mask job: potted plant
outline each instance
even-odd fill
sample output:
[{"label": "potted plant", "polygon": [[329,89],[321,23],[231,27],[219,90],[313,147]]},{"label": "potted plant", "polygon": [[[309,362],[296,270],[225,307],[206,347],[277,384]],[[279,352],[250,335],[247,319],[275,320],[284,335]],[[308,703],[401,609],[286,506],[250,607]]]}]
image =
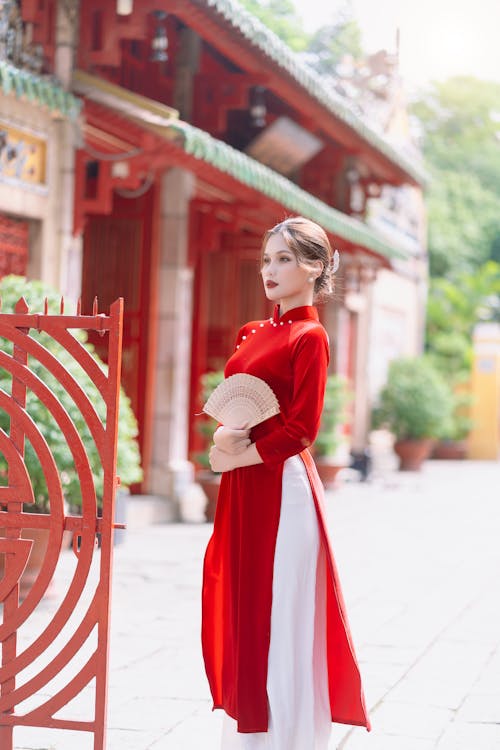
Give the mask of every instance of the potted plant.
[{"label": "potted plant", "polygon": [[[82,503],[80,483],[71,452],[62,432],[48,410],[33,392],[28,389],[26,410],[45,439],[55,460],[67,506],[78,512]],[[125,493],[130,485],[143,479],[137,437],[137,424],[128,399],[122,389],[120,397],[120,408],[118,426],[118,441],[117,472],[120,477],[121,489]],[[99,505],[102,501],[103,474],[97,448],[79,409],[60,382],[48,372],[43,365],[34,358],[30,358],[30,369],[48,386],[70,416],[83,442],[90,464]],[[26,298],[30,311],[43,311],[45,298],[50,309],[59,311],[60,296],[40,281],[27,281],[24,277],[8,276],[0,280],[0,296],[2,300],[2,312],[13,312],[16,303],[22,297]],[[33,330],[29,333],[52,354],[78,382],[92,402],[100,418],[105,419],[105,406],[97,388],[70,354],[54,339],[45,333]],[[43,469],[30,442],[26,440],[25,451],[25,462],[32,484],[35,502],[24,506],[24,512],[45,513],[49,511],[49,499]],[[75,330],[73,335],[94,357],[104,370],[104,365],[95,354],[92,345],[88,344],[86,331]],[[9,394],[11,390],[11,376],[6,370],[0,370],[0,388]],[[4,456],[0,453],[0,486],[7,483],[7,464]],[[7,413],[0,410],[0,428],[9,433],[10,421]],[[38,552],[34,544],[28,565],[35,563]],[[8,353],[12,352],[12,344],[4,339],[1,347]],[[25,529],[23,535],[33,538],[39,530]],[[47,543],[45,538],[39,542],[42,560]],[[22,585],[26,586],[26,575]]]},{"label": "potted plant", "polygon": [[[221,475],[212,471],[209,462],[208,454],[212,441],[212,437],[216,426],[213,419],[207,415],[203,414],[197,423],[197,429],[203,440],[203,450],[193,455],[198,468],[196,472],[196,480],[203,490],[207,499],[205,509],[205,519],[210,522],[214,520]],[[202,405],[206,402],[214,390],[225,378],[222,370],[203,373],[200,379],[200,398]]]},{"label": "potted plant", "polygon": [[352,396],[348,388],[346,379],[337,374],[330,374],[327,379],[324,403],[319,432],[314,444],[314,456],[319,476],[325,487],[332,487],[339,470],[349,464],[344,460],[339,460],[338,452],[342,442],[341,428],[346,418],[346,408]]},{"label": "potted plant", "polygon": [[373,410],[373,424],[374,428],[385,427],[393,433],[396,440],[394,449],[400,460],[400,470],[419,470],[423,462],[430,454],[436,439],[440,436],[443,426],[448,423],[452,410],[453,402],[451,390],[437,371],[425,357],[398,358],[390,363],[387,383],[380,393],[378,406]]}]

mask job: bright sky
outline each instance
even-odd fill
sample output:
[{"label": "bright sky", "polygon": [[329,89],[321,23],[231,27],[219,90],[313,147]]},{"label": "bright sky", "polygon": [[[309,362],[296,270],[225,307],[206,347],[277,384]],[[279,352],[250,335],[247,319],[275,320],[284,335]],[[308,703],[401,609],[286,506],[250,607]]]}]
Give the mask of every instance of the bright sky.
[{"label": "bright sky", "polygon": [[[419,85],[433,79],[442,79],[455,74],[470,74],[478,77],[500,81],[500,0],[410,0],[351,0],[363,34],[363,45],[369,53],[385,47],[390,51],[395,50],[396,28],[400,27],[400,68],[402,74],[409,84]],[[341,0],[293,0],[308,31],[328,23],[342,4]]]}]

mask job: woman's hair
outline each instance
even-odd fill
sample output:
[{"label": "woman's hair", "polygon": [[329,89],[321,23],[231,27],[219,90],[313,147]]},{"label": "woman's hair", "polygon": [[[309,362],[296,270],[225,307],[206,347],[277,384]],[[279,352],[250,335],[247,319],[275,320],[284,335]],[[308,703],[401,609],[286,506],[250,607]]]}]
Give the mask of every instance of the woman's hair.
[{"label": "woman's hair", "polygon": [[263,256],[268,239],[273,235],[281,234],[288,247],[294,254],[299,264],[307,267],[311,261],[321,261],[323,267],[320,276],[315,280],[314,293],[316,298],[325,298],[332,294],[334,282],[333,263],[333,255],[331,246],[326,233],[318,224],[304,217],[299,216],[288,218],[268,230],[263,237],[261,256]]}]

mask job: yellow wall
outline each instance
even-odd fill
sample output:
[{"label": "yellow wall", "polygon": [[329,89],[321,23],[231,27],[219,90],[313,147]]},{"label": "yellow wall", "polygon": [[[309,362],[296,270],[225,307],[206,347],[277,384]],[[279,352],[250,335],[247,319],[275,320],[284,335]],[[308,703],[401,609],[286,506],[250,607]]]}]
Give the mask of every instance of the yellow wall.
[{"label": "yellow wall", "polygon": [[474,459],[486,459],[497,460],[500,455],[500,427],[499,423],[500,413],[500,326],[493,324],[482,324],[477,327],[474,339],[474,361],[471,382],[471,389],[473,400],[471,407],[471,417],[474,423],[469,439],[468,457]]}]

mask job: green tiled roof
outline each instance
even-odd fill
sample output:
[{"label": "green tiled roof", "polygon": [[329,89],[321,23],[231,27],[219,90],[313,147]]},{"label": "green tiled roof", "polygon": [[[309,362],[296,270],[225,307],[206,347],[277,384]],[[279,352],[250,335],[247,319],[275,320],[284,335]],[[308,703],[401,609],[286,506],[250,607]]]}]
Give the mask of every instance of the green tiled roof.
[{"label": "green tiled roof", "polygon": [[5,61],[0,61],[0,88],[6,94],[13,94],[19,98],[25,98],[30,101],[46,106],[50,110],[58,113],[71,119],[75,119],[79,114],[82,102],[70,93],[65,91],[59,84],[30,72],[16,67]]},{"label": "green tiled roof", "polygon": [[198,4],[212,8],[217,12],[249,41],[256,46],[269,58],[286,72],[327,110],[357,133],[367,142],[419,183],[426,183],[427,175],[423,165],[392,145],[389,140],[379,133],[358,115],[353,112],[343,98],[325,85],[320,75],[308,66],[300,61],[299,57],[273,32],[235,0],[193,0]]},{"label": "green tiled roof", "polygon": [[392,243],[377,232],[360,221],[350,217],[324,203],[273,170],[221,141],[215,139],[207,133],[181,121],[174,122],[168,125],[168,130],[182,136],[182,144],[185,152],[212,165],[221,171],[230,175],[242,183],[269,197],[295,213],[305,216],[317,222],[331,233],[338,236],[359,247],[368,249],[387,258],[408,258],[410,248]]}]

